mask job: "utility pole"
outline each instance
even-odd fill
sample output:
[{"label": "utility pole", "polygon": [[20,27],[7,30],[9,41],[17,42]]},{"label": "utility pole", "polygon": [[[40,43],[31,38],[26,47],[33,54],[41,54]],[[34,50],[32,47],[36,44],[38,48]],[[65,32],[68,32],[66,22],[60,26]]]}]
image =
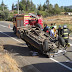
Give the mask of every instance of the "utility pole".
[{"label": "utility pole", "polygon": [[19,0],[18,1],[18,15],[19,13]]}]

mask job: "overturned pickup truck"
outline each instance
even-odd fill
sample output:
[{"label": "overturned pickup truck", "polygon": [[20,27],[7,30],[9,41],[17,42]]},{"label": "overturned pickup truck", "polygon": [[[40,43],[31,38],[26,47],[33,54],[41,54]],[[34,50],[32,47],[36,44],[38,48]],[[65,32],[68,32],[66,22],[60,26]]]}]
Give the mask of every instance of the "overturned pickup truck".
[{"label": "overturned pickup truck", "polygon": [[[20,22],[18,18],[22,16],[18,16],[17,16],[16,21],[16,25],[14,25],[13,29],[15,34],[16,32],[17,36],[18,34],[20,38],[24,40],[29,48],[35,48],[44,54],[48,55],[48,57],[54,57],[56,55],[61,54],[59,53],[65,54],[66,52],[66,50],[67,46],[65,46],[65,42],[63,38],[61,37],[60,37],[56,39],[52,39],[49,35],[49,34],[44,32],[44,31],[41,30],[41,28],[35,25],[34,24],[35,23],[39,20],[38,19],[40,18],[34,20],[32,20],[31,18],[31,22],[34,21],[35,21],[35,22],[32,24],[34,25],[32,25],[28,24],[23,26],[19,26],[21,25],[18,25],[22,23],[22,25],[23,25],[24,22],[22,22],[21,17],[20,19]],[[36,21],[35,20],[38,20]]]},{"label": "overturned pickup truck", "polygon": [[44,54],[48,55],[48,57],[54,57],[56,55],[61,54],[59,53],[65,54],[66,52],[66,47],[64,47],[64,41],[60,36],[58,41],[58,39],[56,40],[57,39],[53,39],[49,36],[50,35],[46,33],[39,28],[37,27],[33,27],[29,25],[30,26],[21,27],[19,30],[20,36],[26,43],[29,48],[35,48],[42,52]]}]

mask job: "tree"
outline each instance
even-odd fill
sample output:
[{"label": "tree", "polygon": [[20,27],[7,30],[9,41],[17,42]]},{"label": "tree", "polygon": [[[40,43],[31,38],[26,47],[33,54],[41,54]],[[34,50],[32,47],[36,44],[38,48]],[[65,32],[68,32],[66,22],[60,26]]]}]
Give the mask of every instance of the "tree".
[{"label": "tree", "polygon": [[3,0],[2,0],[2,4],[1,5],[3,9],[2,9],[4,12],[4,5]]},{"label": "tree", "polygon": [[7,10],[4,11],[5,17],[4,15],[5,21],[7,19],[9,15],[9,11]]},{"label": "tree", "polygon": [[31,1],[27,0],[26,7],[26,11],[30,10],[30,2]]},{"label": "tree", "polygon": [[55,14],[60,14],[60,12],[61,12],[59,7],[58,4],[55,4],[54,9],[55,13],[54,11]]},{"label": "tree", "polygon": [[49,0],[46,0],[46,4],[48,10],[49,8]]},{"label": "tree", "polygon": [[1,5],[3,12],[5,8],[6,10],[7,8],[8,7],[4,4],[3,0],[2,1]]},{"label": "tree", "polygon": [[[19,10],[24,11],[22,10],[27,11],[35,11],[36,9],[36,5],[31,1],[33,0],[29,1],[31,0],[21,0],[19,3]],[[17,3],[14,7],[14,10],[17,10]]]},{"label": "tree", "polygon": [[0,15],[2,19],[2,20],[6,20],[7,19],[9,15],[9,11],[7,10],[3,10],[5,11],[0,11]]},{"label": "tree", "polygon": [[24,10],[25,12],[26,8],[26,0],[21,0],[19,4],[19,8],[20,10]]},{"label": "tree", "polygon": [[12,5],[12,10],[14,10],[14,2]]},{"label": "tree", "polygon": [[49,6],[49,14],[52,15],[53,15],[53,5],[51,3]]},{"label": "tree", "polygon": [[38,5],[38,10],[42,11],[42,6],[40,5],[42,4]]},{"label": "tree", "polygon": [[53,5],[51,3],[49,6],[49,10],[52,10],[53,9]]},{"label": "tree", "polygon": [[5,11],[3,10],[7,9],[7,7],[4,3],[3,0],[2,1],[2,2],[0,6],[0,10]]},{"label": "tree", "polygon": [[64,11],[64,7],[62,6],[60,7],[62,12]]},{"label": "tree", "polygon": [[22,10],[20,11],[24,10],[24,6],[21,1],[19,4],[19,10]]},{"label": "tree", "polygon": [[14,10],[18,10],[18,4],[17,4],[15,5],[14,6]]},{"label": "tree", "polygon": [[30,10],[33,11],[37,8],[36,7],[33,3],[32,0],[31,1],[30,5],[31,3],[30,7],[31,6]]},{"label": "tree", "polygon": [[2,6],[0,4],[0,10],[2,10]]},{"label": "tree", "polygon": [[72,12],[72,9],[68,8],[69,7],[64,7],[64,11],[67,12]]},{"label": "tree", "polygon": [[45,9],[47,8],[45,2],[43,6],[43,11],[47,10]]}]

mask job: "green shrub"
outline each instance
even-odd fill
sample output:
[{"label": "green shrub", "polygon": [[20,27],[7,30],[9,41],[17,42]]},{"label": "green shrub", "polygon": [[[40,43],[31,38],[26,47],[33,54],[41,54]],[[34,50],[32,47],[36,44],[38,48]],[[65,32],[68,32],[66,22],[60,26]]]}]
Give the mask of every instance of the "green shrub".
[{"label": "green shrub", "polygon": [[13,17],[9,17],[6,21],[13,21]]},{"label": "green shrub", "polygon": [[1,15],[0,19],[2,20],[6,20],[7,19],[9,15],[9,11],[7,10],[3,11],[0,11],[0,17]]}]

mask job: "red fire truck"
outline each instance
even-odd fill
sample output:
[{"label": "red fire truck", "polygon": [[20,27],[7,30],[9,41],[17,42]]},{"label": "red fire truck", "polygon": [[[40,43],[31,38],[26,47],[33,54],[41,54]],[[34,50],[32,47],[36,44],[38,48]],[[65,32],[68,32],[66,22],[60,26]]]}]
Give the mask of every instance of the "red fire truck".
[{"label": "red fire truck", "polygon": [[28,14],[30,15],[18,14],[14,15],[14,16],[13,20],[14,18],[13,25],[13,29],[15,34],[16,34],[19,28],[20,27],[29,25],[38,27],[42,29],[43,27],[43,21],[42,16],[35,15],[31,13]]}]

